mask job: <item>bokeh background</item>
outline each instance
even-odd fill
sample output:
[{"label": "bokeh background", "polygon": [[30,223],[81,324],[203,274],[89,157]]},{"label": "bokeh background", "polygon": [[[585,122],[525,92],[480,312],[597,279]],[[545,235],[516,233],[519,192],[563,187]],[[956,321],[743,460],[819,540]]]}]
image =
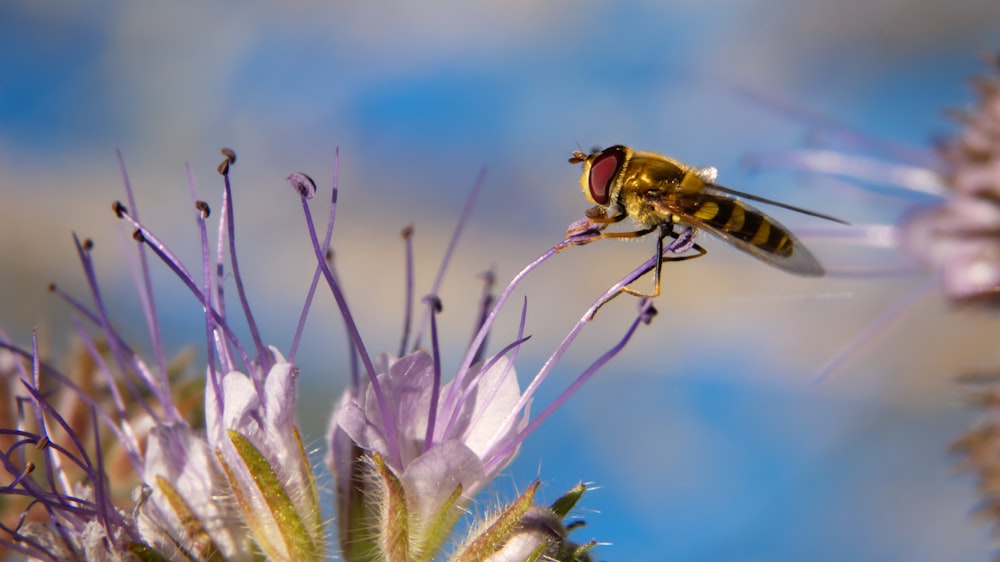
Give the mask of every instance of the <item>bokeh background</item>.
[{"label": "bokeh background", "polygon": [[[188,261],[198,255],[183,165],[189,162],[205,200],[218,202],[220,146],[232,146],[240,157],[233,171],[241,262],[265,339],[287,350],[311,272],[312,256],[297,199],[283,180],[290,171],[309,172],[323,189],[313,208],[323,215],[339,146],[341,191],[334,248],[349,299],[370,349],[395,350],[402,321],[402,226],[415,224],[419,294],[428,290],[467,192],[481,167],[488,170],[485,188],[443,284],[445,360],[453,371],[469,338],[481,285],[475,275],[493,266],[501,284],[553,243],[587,207],[566,156],[576,148],[624,143],[718,168],[726,185],[837,215],[856,223],[892,222],[913,202],[857,190],[806,174],[741,166],[744,155],[808,146],[831,121],[876,139],[922,146],[954,129],[944,114],[973,100],[967,78],[986,69],[980,56],[1000,48],[1000,5],[991,0],[706,2],[291,2],[283,4],[208,2],[70,4],[45,0],[5,3],[0,11],[0,323],[14,340],[26,344],[35,325],[53,349],[68,341],[66,308],[44,290],[51,280],[77,295],[86,294],[69,233],[95,238],[100,271],[122,329],[144,333],[109,203],[123,196],[114,149],[123,150],[143,218]],[[971,476],[953,474],[947,444],[976,419],[953,376],[998,363],[996,317],[975,309],[954,309],[932,292],[822,386],[808,384],[823,363],[929,275],[860,280],[833,276],[820,280],[793,278],[710,240],[708,257],[666,268],[659,317],[536,434],[482,502],[481,509],[540,477],[549,500],[582,479],[597,486],[581,503],[588,525],[575,538],[606,542],[595,555],[602,560],[767,561],[776,560],[986,560],[990,551],[989,528],[969,516],[976,502]],[[531,340],[518,359],[524,384],[595,296],[651,252],[652,240],[629,243],[605,242],[567,251],[524,284]],[[321,292],[300,353],[302,422],[318,449],[331,405],[347,378],[346,341],[330,295]],[[625,297],[603,309],[543,388],[537,411],[622,334],[635,308]],[[171,349],[198,341],[199,307],[161,267],[156,287]],[[817,242],[811,247],[831,267],[885,263],[895,256]],[[513,337],[517,301],[491,341],[498,347]],[[774,212],[792,227],[814,225],[810,218]]]}]

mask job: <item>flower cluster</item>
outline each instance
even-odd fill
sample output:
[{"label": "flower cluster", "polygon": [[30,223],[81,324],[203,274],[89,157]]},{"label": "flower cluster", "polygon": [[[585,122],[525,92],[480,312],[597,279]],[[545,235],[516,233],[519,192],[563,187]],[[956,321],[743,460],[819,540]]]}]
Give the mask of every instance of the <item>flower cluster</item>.
[{"label": "flower cluster", "polygon": [[[446,382],[442,377],[436,317],[442,306],[435,287],[425,299],[425,318],[409,344],[409,320],[398,354],[371,356],[358,330],[329,256],[337,196],[336,174],[324,240],[319,240],[308,203],[317,190],[309,176],[297,172],[287,178],[301,200],[317,265],[288,357],[265,343],[245,291],[237,257],[230,171],[237,156],[226,148],[218,170],[224,182],[215,244],[209,242],[210,205],[200,200],[190,170],[188,176],[201,243],[200,266],[192,271],[142,221],[123,165],[127,203],[115,203],[113,212],[133,229],[137,291],[153,350],[153,361],[144,360],[110,318],[94,264],[94,243],[73,237],[90,289],[90,304],[52,287],[81,317],[75,329],[81,348],[64,369],[44,360],[36,340],[25,350],[0,333],[0,462],[9,478],[0,484],[0,548],[40,560],[250,560],[312,560],[325,558],[332,542],[321,508],[320,487],[296,421],[296,351],[319,281],[325,281],[346,322],[355,358],[362,366],[331,413],[325,463],[334,477],[340,553],[345,560],[419,561],[441,557],[451,532],[478,491],[513,460],[525,438],[624,346],[641,322],[648,323],[655,312],[646,300],[619,343],[600,356],[554,401],[532,418],[529,410],[536,391],[597,309],[654,266],[651,258],[597,298],[523,390],[512,366],[525,337],[525,300],[518,339],[489,356],[484,345],[493,323],[521,279],[566,247],[587,242],[596,232],[576,225],[566,239],[527,265],[495,299],[488,279],[476,334],[458,371]],[[578,545],[567,538],[577,524],[563,522],[586,488],[576,487],[549,507],[534,503],[537,481],[516,499],[475,524],[450,555],[453,560],[587,560],[594,541]],[[198,302],[204,314],[204,378],[192,374],[193,353],[168,362],[152,290],[152,257],[168,268]],[[251,334],[249,343],[238,338],[236,320]],[[480,181],[450,244],[455,245]],[[227,279],[235,285],[236,307],[224,288]],[[412,296],[412,258],[408,263],[407,294]]]},{"label": "flower cluster", "polygon": [[[993,307],[1000,303],[1000,55],[988,61],[989,72],[972,80],[978,99],[967,110],[952,112],[959,126],[956,134],[939,142],[934,152],[905,146],[872,145],[871,141],[849,134],[841,137],[853,145],[890,152],[890,161],[831,150],[803,150],[754,158],[757,164],[769,163],[846,177],[874,189],[889,189],[910,201],[917,199],[898,224],[851,227],[840,232],[868,244],[898,248],[922,269],[935,271],[937,285],[945,298],[957,304],[981,304]],[[1000,389],[996,372],[962,374],[960,381],[977,385],[969,400],[986,411],[982,421],[958,438],[951,448],[961,457],[961,468],[977,472],[982,500],[978,511],[990,518],[1000,530]],[[913,293],[902,299],[867,330],[858,336],[824,367],[818,378],[825,377],[872,339],[872,335],[898,316],[929,288],[923,284]]]},{"label": "flower cluster", "polygon": [[[974,82],[979,98],[977,104],[967,112],[955,114],[963,128],[958,136],[940,147],[945,166],[944,178],[951,190],[950,198],[939,207],[925,210],[914,216],[907,227],[926,241],[929,236],[935,238],[928,246],[928,255],[940,268],[943,286],[947,294],[966,300],[974,300],[992,305],[1000,304],[1000,55],[993,62],[992,75],[977,78]],[[959,379],[979,386],[971,396],[972,403],[986,410],[980,422],[965,432],[951,447],[960,456],[962,468],[976,472],[979,480],[978,490],[982,498],[977,511],[993,521],[995,531],[1000,532],[1000,425],[998,421],[1000,387],[994,374],[967,374]]]},{"label": "flower cluster", "polygon": [[[156,356],[154,364],[146,363],[111,322],[92,259],[94,243],[73,237],[91,290],[92,307],[53,287],[99,333],[95,339],[82,324],[76,332],[87,351],[90,384],[41,360],[36,344],[27,352],[5,340],[1,344],[6,351],[5,383],[18,413],[0,432],[6,440],[1,461],[14,480],[0,490],[6,503],[18,497],[27,504],[14,524],[3,522],[3,542],[10,549],[38,559],[251,559],[261,554],[276,560],[320,559],[325,548],[318,489],[295,422],[297,369],[274,348],[264,346],[244,292],[237,262],[229,168],[236,155],[226,148],[220,168],[224,181],[217,256],[211,257],[207,233],[208,204],[195,201],[195,219],[202,237],[201,283],[139,219],[127,175],[125,181],[129,204],[114,203],[114,214],[131,224],[138,251],[138,293]],[[159,257],[187,287],[204,309],[207,359],[203,390],[192,392],[189,384],[178,384],[166,363],[153,296],[148,251]],[[237,296],[254,341],[248,346],[236,337],[223,292],[227,251],[236,282]],[[106,465],[114,449],[119,449],[130,469],[119,479]],[[67,417],[66,399],[79,405],[86,415]],[[135,485],[131,498],[114,492],[125,484]],[[189,399],[203,395],[204,408],[198,413]],[[42,477],[31,475],[40,466]]]}]

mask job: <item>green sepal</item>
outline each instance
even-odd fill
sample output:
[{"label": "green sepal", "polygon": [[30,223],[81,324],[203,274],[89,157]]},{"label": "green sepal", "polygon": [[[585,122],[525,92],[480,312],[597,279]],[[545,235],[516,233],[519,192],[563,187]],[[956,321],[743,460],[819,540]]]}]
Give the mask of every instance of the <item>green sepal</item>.
[{"label": "green sepal", "polygon": [[381,550],[381,559],[391,562],[410,562],[410,518],[404,489],[400,481],[384,462],[381,455],[376,453],[373,460],[382,486],[383,493],[381,498],[382,506],[378,534],[378,546]]},{"label": "green sepal", "polygon": [[258,513],[251,498],[224,459],[220,451],[216,451],[217,456],[254,537],[266,556],[273,560],[323,560],[324,554],[321,529],[308,525],[303,521],[276,474],[262,453],[244,436],[233,430],[227,430],[228,437],[265,502],[279,535],[278,537],[271,536],[268,521]]},{"label": "green sepal", "polygon": [[576,505],[584,493],[587,489],[585,485],[581,483],[568,491],[562,496],[552,503],[550,509],[555,516],[560,520],[566,517]]},{"label": "green sepal", "polygon": [[488,526],[477,531],[475,537],[467,543],[450,559],[454,562],[477,562],[483,560],[501,548],[518,526],[522,518],[531,506],[540,483],[537,479],[525,492],[501,511]]},{"label": "green sepal", "polygon": [[310,464],[309,459],[304,447],[298,428],[293,426],[292,431],[297,444],[300,457],[299,467],[301,468],[301,472],[302,480],[307,483],[307,487],[308,498],[301,498],[309,504],[305,506],[307,516],[312,514],[312,521],[309,522],[310,528],[315,529],[316,537],[313,538],[321,543],[323,542],[322,531],[324,524],[322,518],[322,510],[320,504],[320,496],[315,476]]},{"label": "green sepal", "polygon": [[168,559],[159,552],[148,545],[138,542],[129,542],[126,546],[127,550],[141,562],[168,562]]},{"label": "green sepal", "polygon": [[[350,457],[348,481],[342,485],[338,482],[338,489],[344,491],[344,497],[338,496],[338,537],[340,544],[341,555],[346,562],[379,562],[378,554],[371,545],[373,529],[377,527],[378,515],[376,502],[371,500],[373,492],[372,487],[375,481],[372,475],[374,468],[363,449],[352,443]],[[339,474],[333,471],[335,477]]]},{"label": "green sepal", "polygon": [[156,486],[167,502],[177,517],[185,534],[183,538],[187,540],[187,544],[176,544],[177,548],[193,559],[213,561],[224,561],[220,550],[188,504],[172,485],[171,483],[161,476],[157,475],[155,479]]},{"label": "green sepal", "polygon": [[431,517],[429,521],[423,522],[422,531],[423,540],[417,550],[419,554],[417,560],[424,562],[432,560],[447,539],[456,523],[463,512],[456,507],[462,496],[463,487],[459,483],[448,498],[441,506],[439,510]]}]

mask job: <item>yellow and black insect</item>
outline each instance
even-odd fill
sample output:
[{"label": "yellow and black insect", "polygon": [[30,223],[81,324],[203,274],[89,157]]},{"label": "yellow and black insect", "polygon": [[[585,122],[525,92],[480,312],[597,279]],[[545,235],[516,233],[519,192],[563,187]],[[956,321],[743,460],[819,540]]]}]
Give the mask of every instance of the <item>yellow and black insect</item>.
[{"label": "yellow and black insect", "polygon": [[[580,184],[587,199],[596,206],[587,213],[591,223],[599,224],[600,238],[634,238],[657,232],[657,256],[653,294],[645,295],[629,288],[624,290],[635,295],[655,297],[660,294],[660,275],[663,259],[663,239],[681,236],[673,229],[677,225],[690,227],[692,235],[701,230],[707,231],[739,249],[775,267],[797,275],[819,277],[826,273],[820,263],[787,228],[743,200],[762,202],[808,215],[847,224],[836,218],[730,189],[715,183],[715,168],[694,168],[660,154],[634,150],[621,144],[602,150],[595,148],[589,155],[577,150],[568,162],[584,164]],[[606,233],[605,227],[629,217],[641,226],[639,230]],[[693,242],[689,247],[698,253],[666,259],[678,260],[699,257],[708,252]]]}]

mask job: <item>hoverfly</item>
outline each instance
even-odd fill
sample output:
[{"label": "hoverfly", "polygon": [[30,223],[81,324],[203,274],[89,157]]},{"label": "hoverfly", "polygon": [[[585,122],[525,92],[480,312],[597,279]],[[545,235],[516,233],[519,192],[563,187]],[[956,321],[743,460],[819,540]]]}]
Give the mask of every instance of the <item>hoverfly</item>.
[{"label": "hoverfly", "polygon": [[[587,199],[596,206],[587,212],[590,222],[598,224],[599,238],[635,238],[656,232],[657,254],[653,295],[646,295],[626,286],[625,291],[640,296],[657,297],[660,293],[660,276],[663,259],[663,240],[668,237],[676,239],[685,234],[674,232],[675,225],[688,226],[691,237],[700,230],[707,231],[739,249],[775,267],[796,275],[819,277],[826,273],[820,263],[787,228],[743,200],[754,200],[823,219],[848,224],[836,218],[727,188],[715,183],[715,168],[698,169],[654,152],[637,151],[622,145],[615,145],[603,150],[596,148],[588,155],[580,151],[574,151],[568,162],[584,164],[580,184]],[[607,226],[631,217],[641,227],[635,231],[605,232]],[[697,254],[665,259],[675,261],[703,256],[708,252],[693,241],[683,249],[694,249]]]}]

